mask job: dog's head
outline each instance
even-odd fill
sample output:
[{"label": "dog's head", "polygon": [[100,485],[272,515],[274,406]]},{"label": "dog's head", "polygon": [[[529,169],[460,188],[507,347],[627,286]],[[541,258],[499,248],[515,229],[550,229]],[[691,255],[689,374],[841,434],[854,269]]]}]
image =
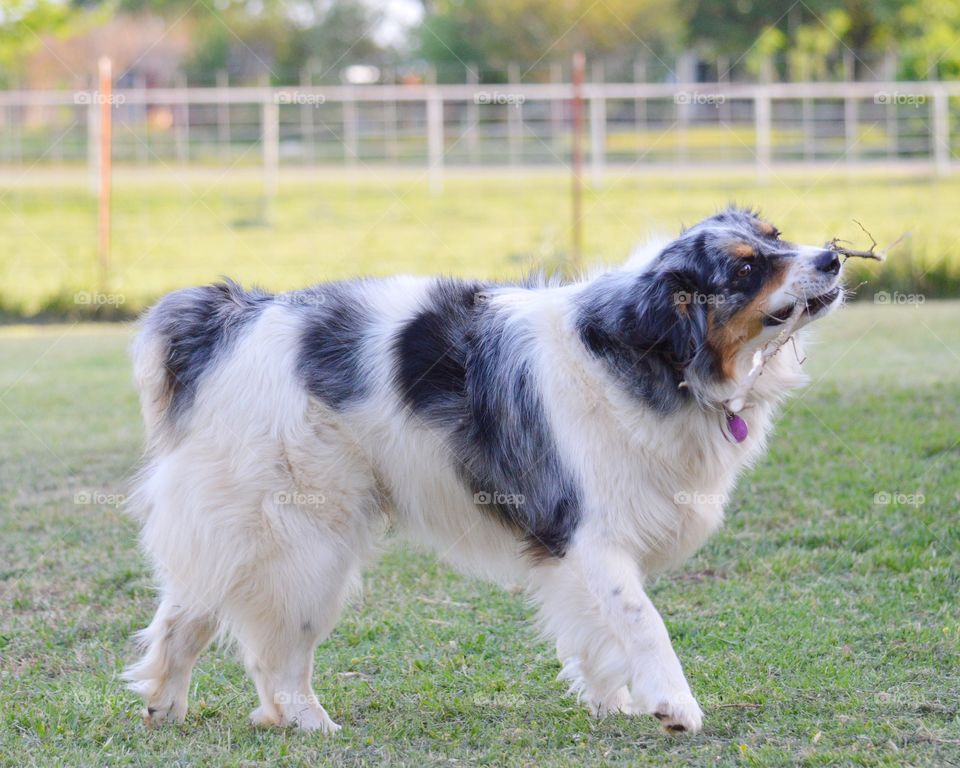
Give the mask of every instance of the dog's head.
[{"label": "dog's head", "polygon": [[621,292],[616,323],[605,322],[605,336],[585,337],[589,346],[611,359],[611,347],[624,376],[628,366],[654,390],[646,397],[655,405],[668,410],[681,400],[674,393],[680,381],[685,381],[696,397],[712,397],[745,373],[756,350],[776,338],[799,304],[802,310],[797,328],[831,312],[843,302],[839,255],[824,247],[796,245],[782,238],[779,230],[752,211],[731,207],[690,227],[641,268],[631,264],[620,274],[629,281],[628,290]]},{"label": "dog's head", "polygon": [[843,292],[840,282],[841,262],[837,253],[822,247],[797,245],[782,238],[779,230],[749,210],[729,208],[684,231],[680,237],[668,245],[651,265],[654,275],[660,276],[661,304],[665,298],[671,306],[671,313],[682,332],[691,336],[685,341],[710,358],[713,376],[733,379],[738,373],[740,364],[751,357],[754,350],[775,338],[800,303],[802,310],[800,326],[828,314],[843,302]]}]

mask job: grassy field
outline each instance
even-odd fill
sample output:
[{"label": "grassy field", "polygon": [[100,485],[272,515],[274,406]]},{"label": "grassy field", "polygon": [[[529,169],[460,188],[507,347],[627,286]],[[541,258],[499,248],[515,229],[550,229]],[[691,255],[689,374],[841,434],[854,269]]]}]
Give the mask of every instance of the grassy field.
[{"label": "grassy field", "polygon": [[[90,316],[91,310],[134,312],[169,289],[212,281],[225,274],[272,289],[297,287],[330,278],[401,271],[514,278],[537,266],[561,264],[569,246],[569,178],[557,173],[450,176],[443,195],[430,195],[423,173],[351,173],[349,182],[336,173],[285,176],[276,201],[266,205],[257,175],[179,175],[179,170],[151,180],[120,172],[115,185],[113,247],[108,279],[102,280],[97,267],[96,202],[84,183],[65,184],[42,180],[35,171],[0,179],[0,312],[22,317],[44,312],[57,316]],[[861,220],[882,246],[909,232],[882,271],[870,265],[860,272],[871,280],[864,290],[960,296],[960,178],[850,177],[834,172],[794,174],[778,171],[765,186],[743,173],[645,177],[610,169],[604,187],[587,192],[584,209],[585,263],[621,261],[637,241],[654,232],[673,234],[730,201],[759,206],[793,241],[818,244],[838,235],[865,247],[869,243],[852,219]]]},{"label": "grassy field", "polygon": [[814,383],[789,403],[766,458],[739,486],[724,530],[685,567],[651,587],[706,716],[705,731],[693,739],[663,736],[651,718],[592,719],[563,692],[553,651],[535,638],[523,599],[457,576],[432,560],[395,546],[365,581],[365,594],[319,651],[315,687],[331,715],[345,727],[335,738],[251,729],[245,719],[256,703],[254,691],[234,657],[214,649],[202,657],[191,691],[191,710],[185,725],[151,732],[138,721],[139,702],[124,690],[117,674],[133,655],[128,636],[151,617],[155,598],[136,545],[135,527],[114,505],[140,447],[141,431],[125,353],[128,326],[13,326],[0,333],[0,765],[453,765],[830,765],[939,766],[960,764],[960,551],[960,434],[960,303],[929,302],[918,307],[858,304],[825,322],[807,365]]}]

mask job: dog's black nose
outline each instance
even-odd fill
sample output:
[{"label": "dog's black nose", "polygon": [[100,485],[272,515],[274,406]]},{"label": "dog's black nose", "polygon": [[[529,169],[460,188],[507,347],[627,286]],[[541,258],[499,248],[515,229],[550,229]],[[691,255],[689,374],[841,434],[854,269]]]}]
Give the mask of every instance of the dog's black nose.
[{"label": "dog's black nose", "polygon": [[841,263],[837,254],[830,250],[824,250],[814,259],[814,265],[818,271],[830,274],[838,274],[841,268]]}]

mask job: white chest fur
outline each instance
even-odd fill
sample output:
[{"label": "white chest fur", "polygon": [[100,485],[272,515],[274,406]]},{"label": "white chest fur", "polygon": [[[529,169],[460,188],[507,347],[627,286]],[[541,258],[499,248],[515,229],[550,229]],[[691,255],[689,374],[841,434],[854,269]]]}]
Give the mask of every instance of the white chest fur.
[{"label": "white chest fur", "polygon": [[685,560],[722,524],[723,512],[739,473],[762,453],[777,402],[788,389],[803,381],[796,366],[784,361],[773,361],[743,415],[750,429],[747,439],[739,445],[728,438],[722,428],[722,412],[691,404],[667,416],[655,413],[613,381],[601,362],[591,357],[578,339],[562,303],[551,313],[539,312],[543,353],[539,373],[550,420],[562,454],[577,473],[583,495],[584,522],[577,535],[593,537],[630,548],[645,574],[655,573]]}]

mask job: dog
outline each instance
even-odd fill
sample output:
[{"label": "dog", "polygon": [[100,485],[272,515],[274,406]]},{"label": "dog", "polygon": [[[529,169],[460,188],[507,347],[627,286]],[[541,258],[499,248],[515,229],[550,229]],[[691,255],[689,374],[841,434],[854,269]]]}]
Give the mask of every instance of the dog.
[{"label": "dog", "polygon": [[779,401],[805,381],[798,357],[786,349],[769,360],[745,399],[742,434],[732,436],[725,403],[750,368],[756,352],[775,340],[789,318],[802,327],[842,305],[841,261],[830,248],[793,245],[755,212],[731,206],[684,231],[643,258],[568,284],[539,278],[515,285],[413,276],[333,282],[276,296],[228,282],[170,293],[145,314],[133,346],[134,371],[146,428],[147,450],[131,499],[160,589],[159,608],[139,637],[143,656],[125,674],[145,702],[145,722],[184,721],[191,670],[202,650],[216,637],[235,639],[260,698],[252,723],[333,732],[338,729],[311,689],[314,650],[330,632],[389,528],[464,572],[526,589],[544,634],[555,642],[564,680],[596,716],[617,712],[655,716],[667,731],[697,733],[703,717],[646,586],[650,578],[689,557],[717,529],[738,474],[761,454]]}]

